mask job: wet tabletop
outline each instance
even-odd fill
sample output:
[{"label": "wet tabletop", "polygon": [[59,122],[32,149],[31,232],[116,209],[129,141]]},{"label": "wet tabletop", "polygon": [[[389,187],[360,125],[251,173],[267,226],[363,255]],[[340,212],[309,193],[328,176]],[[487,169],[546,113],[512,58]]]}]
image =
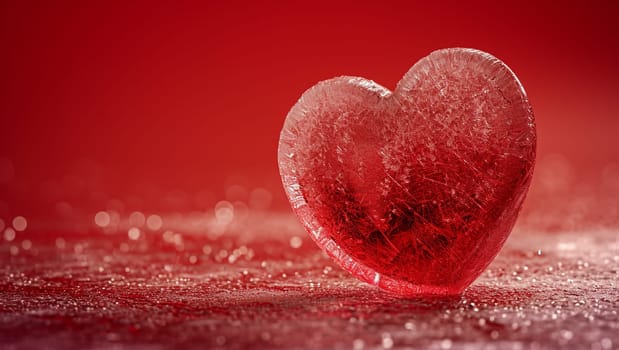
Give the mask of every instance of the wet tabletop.
[{"label": "wet tabletop", "polygon": [[[619,349],[619,231],[611,229],[584,230],[571,232],[543,232],[517,227],[498,257],[486,272],[460,297],[437,299],[408,299],[395,297],[357,280],[336,266],[317,248],[290,214],[263,213],[249,217],[243,224],[218,225],[207,219],[165,218],[165,227],[156,216],[139,228],[120,222],[115,228],[65,229],[28,229],[4,232],[0,246],[0,347],[8,349],[104,349],[222,348],[229,349],[262,348],[267,349],[286,348],[387,349],[409,348],[432,349]],[[100,226],[109,226],[110,216],[100,215],[94,221]]]}]

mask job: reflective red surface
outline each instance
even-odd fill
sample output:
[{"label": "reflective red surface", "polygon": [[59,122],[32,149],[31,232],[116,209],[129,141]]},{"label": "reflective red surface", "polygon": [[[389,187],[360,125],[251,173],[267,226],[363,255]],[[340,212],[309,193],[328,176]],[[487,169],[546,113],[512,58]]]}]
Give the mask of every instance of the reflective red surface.
[{"label": "reflective red surface", "polygon": [[[230,224],[223,235],[207,237],[200,225],[206,225],[205,218],[184,219],[185,227],[168,224],[156,232],[142,226],[138,236],[128,235],[125,229],[105,234],[98,228],[82,234],[53,231],[24,231],[11,241],[0,244],[0,344],[7,349],[85,349],[118,348],[127,349],[196,348],[245,349],[250,348],[419,349],[457,349],[480,348],[509,349],[615,349],[619,344],[619,243],[616,229],[553,234],[517,229],[497,259],[462,296],[447,298],[399,298],[359,281],[338,267],[317,248],[292,215],[263,214]],[[173,219],[164,215],[164,223]]]}]

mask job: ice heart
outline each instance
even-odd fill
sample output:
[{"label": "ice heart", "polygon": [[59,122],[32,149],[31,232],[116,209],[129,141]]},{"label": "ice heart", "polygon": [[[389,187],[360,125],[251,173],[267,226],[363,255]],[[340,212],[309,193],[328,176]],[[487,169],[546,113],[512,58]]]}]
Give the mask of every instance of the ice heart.
[{"label": "ice heart", "polygon": [[489,54],[473,49],[452,48],[435,51],[415,64],[404,76],[393,93],[372,81],[357,77],[340,77],[320,82],[305,92],[288,114],[280,138],[278,159],[283,184],[294,211],[316,243],[344,268],[360,279],[400,295],[447,295],[460,293],[480,275],[498,253],[511,231],[530,183],[535,159],[536,135],[533,113],[524,90],[517,78],[505,64]]}]

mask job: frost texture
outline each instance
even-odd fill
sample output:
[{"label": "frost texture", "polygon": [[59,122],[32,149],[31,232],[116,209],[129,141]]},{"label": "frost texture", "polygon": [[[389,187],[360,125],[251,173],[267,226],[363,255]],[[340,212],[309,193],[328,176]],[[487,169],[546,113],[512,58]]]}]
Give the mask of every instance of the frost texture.
[{"label": "frost texture", "polygon": [[355,77],[340,77],[321,82],[307,91],[289,113],[281,134],[279,149],[279,162],[283,183],[294,210],[314,240],[344,268],[365,281],[399,294],[454,294],[462,292],[488,265],[497,254],[511,231],[531,180],[535,157],[536,134],[533,114],[522,86],[506,65],[489,54],[469,49],[447,49],[434,52],[414,65],[402,79],[393,93],[371,81]]},{"label": "frost texture", "polygon": [[[167,242],[161,232],[142,235],[138,241],[129,240],[125,231],[113,234],[97,231],[83,234],[61,230],[20,233],[18,240],[29,239],[33,246],[13,256],[8,250],[17,243],[0,240],[0,349],[113,349],[136,350],[187,349],[385,349],[384,344],[392,344],[391,349],[531,349],[617,349],[619,345],[619,243],[616,229],[551,233],[517,230],[493,263],[463,295],[451,298],[398,298],[362,283],[340,269],[304,237],[300,248],[290,247],[290,238],[303,234],[294,217],[273,213],[260,213],[215,240],[208,239],[198,220],[186,219],[169,228],[183,238],[177,242]],[[59,249],[56,242],[61,236],[64,243]]]}]

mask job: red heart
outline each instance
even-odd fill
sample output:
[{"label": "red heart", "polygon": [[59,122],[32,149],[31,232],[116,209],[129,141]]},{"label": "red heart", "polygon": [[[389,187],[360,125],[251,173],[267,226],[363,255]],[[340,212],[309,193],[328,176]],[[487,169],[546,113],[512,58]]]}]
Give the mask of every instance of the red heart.
[{"label": "red heart", "polygon": [[529,186],[535,159],[536,132],[533,113],[523,88],[514,74],[504,63],[489,54],[471,49],[452,48],[435,51],[415,64],[404,76],[393,93],[372,81],[357,77],[340,77],[320,82],[305,92],[288,114],[280,138],[278,159],[283,184],[294,211],[316,243],[344,268],[360,279],[400,295],[459,294],[476,279],[498,253],[510,233]]}]

